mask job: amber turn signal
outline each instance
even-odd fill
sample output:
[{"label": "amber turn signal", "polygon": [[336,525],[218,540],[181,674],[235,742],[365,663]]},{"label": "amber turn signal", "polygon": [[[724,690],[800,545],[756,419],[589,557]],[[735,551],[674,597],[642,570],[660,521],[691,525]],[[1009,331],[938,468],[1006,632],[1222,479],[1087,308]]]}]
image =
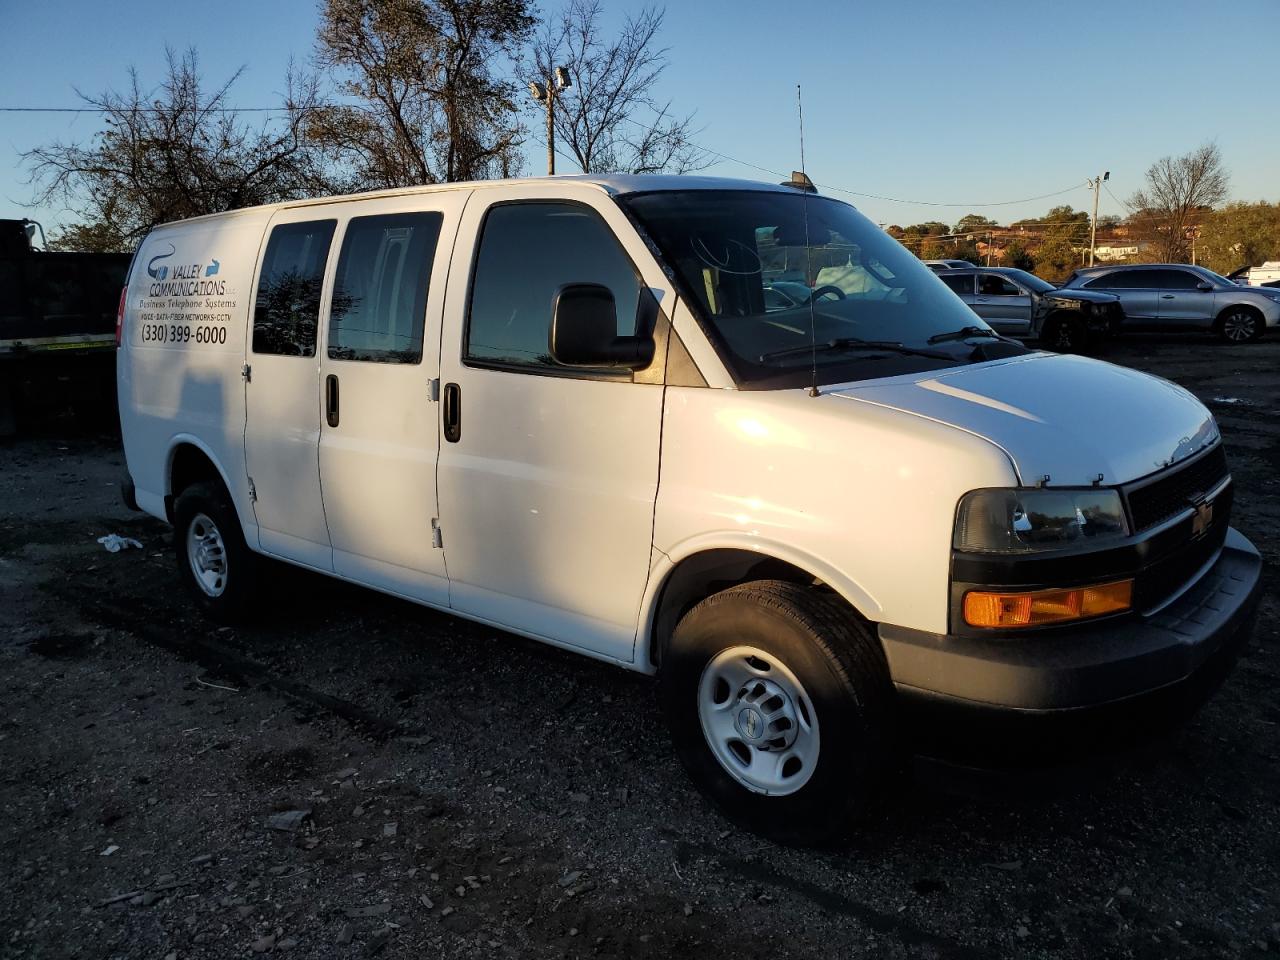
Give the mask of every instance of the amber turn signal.
[{"label": "amber turn signal", "polygon": [[1055,589],[1013,593],[978,591],[968,592],[964,598],[964,619],[969,626],[992,628],[1014,628],[1050,624],[1082,619],[1129,610],[1132,603],[1133,579],[1069,589]]}]

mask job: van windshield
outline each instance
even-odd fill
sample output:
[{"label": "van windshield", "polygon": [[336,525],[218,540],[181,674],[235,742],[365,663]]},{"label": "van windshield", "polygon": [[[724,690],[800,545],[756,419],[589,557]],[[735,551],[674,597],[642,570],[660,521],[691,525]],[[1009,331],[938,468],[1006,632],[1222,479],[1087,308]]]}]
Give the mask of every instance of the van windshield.
[{"label": "van windshield", "polygon": [[[830,199],[789,192],[693,190],[644,193],[619,198],[653,240],[731,367],[742,388],[761,389],[808,385],[816,365],[816,383],[829,384],[953,366],[990,358],[965,340],[992,338],[989,328],[921,261],[850,206]],[[971,336],[946,336],[969,328]]]}]

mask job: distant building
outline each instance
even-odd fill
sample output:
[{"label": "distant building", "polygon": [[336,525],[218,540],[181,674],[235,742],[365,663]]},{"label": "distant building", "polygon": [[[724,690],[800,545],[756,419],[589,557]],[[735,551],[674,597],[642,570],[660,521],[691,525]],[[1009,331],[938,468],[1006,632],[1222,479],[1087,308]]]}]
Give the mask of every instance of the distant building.
[{"label": "distant building", "polygon": [[1128,240],[1117,240],[1105,244],[1099,243],[1095,248],[1095,258],[1100,261],[1109,262],[1128,260],[1137,257],[1149,244],[1143,242]]}]

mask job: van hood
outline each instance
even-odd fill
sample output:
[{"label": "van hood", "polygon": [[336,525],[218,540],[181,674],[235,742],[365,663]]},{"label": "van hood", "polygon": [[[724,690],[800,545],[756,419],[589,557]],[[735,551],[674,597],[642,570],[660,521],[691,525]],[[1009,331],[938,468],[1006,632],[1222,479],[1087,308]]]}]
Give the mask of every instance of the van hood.
[{"label": "van hood", "polygon": [[986,439],[1003,449],[1012,461],[1022,484],[1091,485],[1101,476],[1103,485],[1124,484],[1188,457],[1219,439],[1219,432],[1212,415],[1192,394],[1169,381],[1108,363],[1077,356],[1037,353],[1022,357],[835,388],[833,396],[874,404],[950,425]]}]

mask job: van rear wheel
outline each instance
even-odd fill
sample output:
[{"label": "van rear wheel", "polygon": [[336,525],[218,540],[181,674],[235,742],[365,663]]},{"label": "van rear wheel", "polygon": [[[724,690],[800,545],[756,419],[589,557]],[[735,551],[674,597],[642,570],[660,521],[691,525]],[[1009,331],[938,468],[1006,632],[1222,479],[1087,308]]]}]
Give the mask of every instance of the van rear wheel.
[{"label": "van rear wheel", "polygon": [[259,571],[258,559],[248,547],[235,510],[221,485],[210,482],[199,482],[189,486],[180,493],[174,504],[175,551],[181,577],[204,612],[218,621],[231,622],[245,618],[253,608]]},{"label": "van rear wheel", "polygon": [[824,590],[778,581],[758,581],[732,587],[699,603],[681,619],[664,654],[659,681],[660,696],[678,756],[696,785],[735,823],[780,842],[810,845],[834,841],[875,812],[896,782],[898,754],[894,742],[894,694],[882,648],[870,629],[838,598]]}]

